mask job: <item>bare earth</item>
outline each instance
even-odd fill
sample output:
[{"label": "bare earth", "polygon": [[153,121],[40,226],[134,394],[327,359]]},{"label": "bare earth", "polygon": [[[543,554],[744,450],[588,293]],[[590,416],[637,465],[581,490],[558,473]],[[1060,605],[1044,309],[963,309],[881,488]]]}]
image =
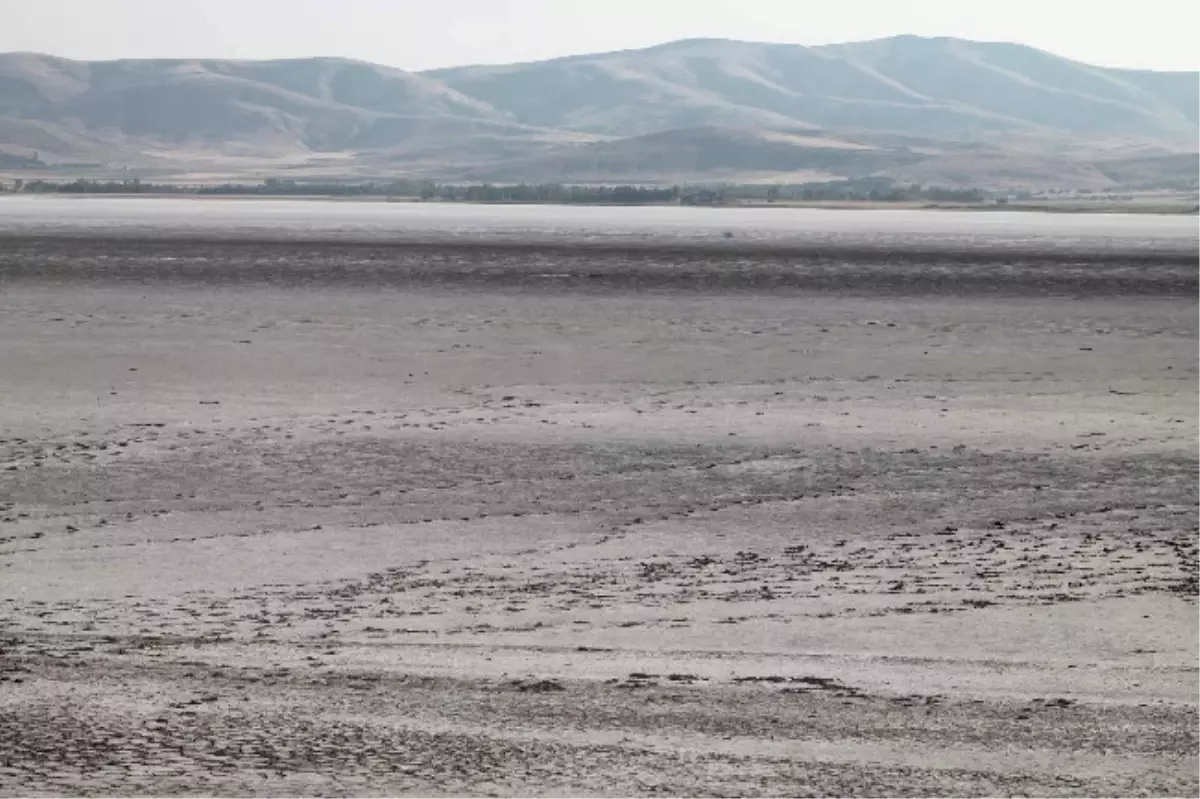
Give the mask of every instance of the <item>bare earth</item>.
[{"label": "bare earth", "polygon": [[642,255],[421,247],[9,238],[0,240],[0,794],[459,795],[1197,795],[1197,276],[1195,264],[898,264],[894,270],[688,254],[674,271]]}]

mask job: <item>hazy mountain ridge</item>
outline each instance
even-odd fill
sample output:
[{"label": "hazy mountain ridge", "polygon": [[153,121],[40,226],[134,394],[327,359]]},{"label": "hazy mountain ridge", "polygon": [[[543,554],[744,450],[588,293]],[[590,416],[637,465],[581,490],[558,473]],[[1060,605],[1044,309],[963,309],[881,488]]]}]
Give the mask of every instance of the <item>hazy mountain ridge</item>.
[{"label": "hazy mountain ridge", "polygon": [[[713,40],[687,40],[650,48],[523,64],[442,69],[425,73],[526,123],[625,135],[648,132],[645,122],[627,117],[658,105],[660,115],[712,108],[727,116],[743,114],[745,124],[789,121],[793,125],[947,135],[974,130],[1044,129],[1083,134],[1128,134],[1193,140],[1197,123],[1196,95],[1200,85],[1196,73],[1161,73],[1099,68],[1073,62],[1026,46],[903,36],[875,41],[816,47]],[[732,124],[732,120],[707,119],[689,124]]]},{"label": "hazy mountain ridge", "polygon": [[386,67],[338,59],[312,59],[277,61],[192,61],[176,60],[79,62],[34,55],[0,56],[0,107],[6,115],[60,122],[77,119],[87,130],[114,130],[127,135],[152,137],[168,141],[195,139],[235,140],[246,137],[278,138],[318,150],[343,145],[338,137],[350,137],[382,119],[413,117],[452,117],[467,120],[504,121],[506,116],[427,77]]},{"label": "hazy mountain ridge", "polygon": [[[168,167],[202,164],[214,169],[294,167],[421,176],[489,180],[650,180],[836,178],[880,173],[918,181],[1004,185],[1045,184],[1093,188],[1142,182],[1193,162],[1173,156],[1196,148],[1198,73],[1163,73],[1091,67],[1024,46],[902,36],[876,41],[812,47],[717,40],[686,40],[649,48],[500,66],[471,66],[415,73],[347,59],[74,61],[31,53],[0,54],[0,152],[26,157],[36,152],[48,162],[97,161]],[[1094,162],[1108,158],[1129,162],[1105,168]]]}]

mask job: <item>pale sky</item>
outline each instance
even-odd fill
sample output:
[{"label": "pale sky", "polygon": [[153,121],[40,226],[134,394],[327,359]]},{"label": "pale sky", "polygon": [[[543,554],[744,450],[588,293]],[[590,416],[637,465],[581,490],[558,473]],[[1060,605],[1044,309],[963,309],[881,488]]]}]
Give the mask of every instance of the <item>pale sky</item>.
[{"label": "pale sky", "polygon": [[159,57],[258,58],[343,56],[414,70],[464,64],[527,61],[577,53],[641,47],[683,38],[706,37],[813,44],[871,39],[904,33],[1026,43],[1078,61],[1107,66],[1185,70],[1200,70],[1200,2],[1194,0],[763,0],[0,0],[0,51],[35,51],[79,59]]}]

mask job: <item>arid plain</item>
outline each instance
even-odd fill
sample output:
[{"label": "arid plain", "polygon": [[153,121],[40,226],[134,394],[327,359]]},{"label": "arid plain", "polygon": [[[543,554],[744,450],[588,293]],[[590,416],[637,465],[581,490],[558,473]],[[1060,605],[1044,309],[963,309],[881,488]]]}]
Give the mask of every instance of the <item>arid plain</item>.
[{"label": "arid plain", "polygon": [[1197,272],[1194,251],[1027,255],[762,250],[605,245],[343,242],[37,234],[25,231],[0,236],[0,794],[1195,795],[1197,791]]}]

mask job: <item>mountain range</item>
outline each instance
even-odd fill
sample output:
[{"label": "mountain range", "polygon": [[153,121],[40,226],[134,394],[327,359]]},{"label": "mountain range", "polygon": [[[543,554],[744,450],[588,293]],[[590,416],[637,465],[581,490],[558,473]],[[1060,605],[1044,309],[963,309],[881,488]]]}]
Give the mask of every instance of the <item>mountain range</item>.
[{"label": "mountain range", "polygon": [[33,53],[0,53],[0,164],[24,164],[31,171],[126,171],[197,179],[216,176],[406,177],[479,181],[659,182],[708,180],[798,182],[881,175],[908,182],[953,186],[1100,189],[1122,186],[1196,184],[1200,78],[1196,72],[1158,72],[1089,66],[1022,45],[902,36],[873,41],[812,47],[709,39],[680,41],[649,48],[500,66],[472,66],[413,72],[348,59],[75,61]]}]

